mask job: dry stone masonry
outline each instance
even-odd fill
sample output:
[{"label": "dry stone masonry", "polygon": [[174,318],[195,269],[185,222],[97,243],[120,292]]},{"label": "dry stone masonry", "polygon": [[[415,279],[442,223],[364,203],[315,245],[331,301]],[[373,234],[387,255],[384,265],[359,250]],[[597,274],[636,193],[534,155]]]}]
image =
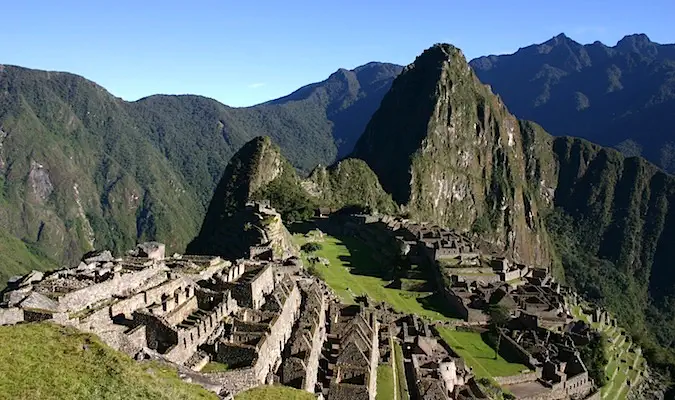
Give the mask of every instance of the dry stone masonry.
[{"label": "dry stone masonry", "polygon": [[[143,243],[119,258],[107,251],[87,253],[78,266],[45,273],[36,271],[10,280],[7,288],[0,293],[0,325],[45,321],[66,325],[95,334],[112,347],[140,359],[154,359],[174,365],[183,379],[199,384],[225,398],[262,384],[280,384],[305,390],[327,400],[374,400],[378,392],[378,368],[389,365],[400,380],[395,390],[406,389],[411,399],[445,400],[456,399],[485,399],[489,397],[467,364],[440,335],[436,323],[396,312],[388,304],[372,302],[368,297],[356,297],[356,304],[343,304],[325,282],[308,274],[296,249],[289,248],[290,238],[278,215],[267,203],[252,203],[245,206],[259,214],[269,226],[260,242],[250,247],[247,258],[227,260],[216,256],[165,254],[165,245],[155,242]],[[513,319],[500,332],[499,352],[512,355],[530,369],[517,375],[497,378],[496,382],[520,399],[599,399],[599,394],[575,346],[589,342],[588,326],[572,320],[566,298],[575,301],[574,293],[566,293],[545,269],[517,263],[486,250],[485,243],[440,227],[387,216],[359,215],[330,216],[333,210],[321,210],[321,220],[336,219],[343,234],[355,236],[375,250],[373,254],[381,263],[405,259],[411,263],[431,265],[447,307],[463,318],[467,329],[485,329],[488,306],[496,304],[508,309]],[[593,320],[610,321],[607,313],[600,310],[593,314]],[[394,351],[400,345],[403,359]]]}]

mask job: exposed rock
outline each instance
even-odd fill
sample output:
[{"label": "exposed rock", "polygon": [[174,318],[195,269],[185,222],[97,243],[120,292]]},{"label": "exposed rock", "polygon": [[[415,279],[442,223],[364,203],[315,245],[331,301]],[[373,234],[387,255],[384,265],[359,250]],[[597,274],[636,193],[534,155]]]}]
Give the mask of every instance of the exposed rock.
[{"label": "exposed rock", "polygon": [[104,250],[102,251],[93,251],[88,253],[83,256],[83,262],[88,264],[113,261],[114,258],[109,250]]},{"label": "exposed rock", "polygon": [[49,174],[42,164],[37,163],[36,161],[32,160],[30,170],[28,177],[30,185],[34,194],[40,202],[44,202],[54,190]]}]

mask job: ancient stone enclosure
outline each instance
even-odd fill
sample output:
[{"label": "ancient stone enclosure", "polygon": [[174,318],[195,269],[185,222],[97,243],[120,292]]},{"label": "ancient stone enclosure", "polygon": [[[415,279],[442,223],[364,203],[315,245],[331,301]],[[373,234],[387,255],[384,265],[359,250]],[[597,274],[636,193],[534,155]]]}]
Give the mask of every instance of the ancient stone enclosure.
[{"label": "ancient stone enclosure", "polygon": [[[583,326],[572,318],[565,290],[550,275],[546,268],[523,265],[484,251],[467,236],[434,226],[386,216],[352,215],[336,218],[340,231],[369,244],[382,262],[405,262],[429,266],[445,309],[459,316],[456,320],[441,322],[394,311],[390,304],[372,301],[368,296],[357,297],[352,305],[343,303],[325,282],[305,271],[297,249],[289,249],[286,228],[250,247],[247,258],[231,259],[199,255],[166,255],[163,243],[147,242],[118,258],[107,251],[86,254],[78,266],[45,273],[37,272],[11,279],[0,300],[0,324],[7,325],[45,320],[94,333],[112,347],[139,359],[154,359],[174,365],[184,379],[199,384],[225,398],[262,384],[279,384],[305,390],[325,399],[372,400],[390,394],[396,399],[480,399],[492,397],[491,390],[441,332],[450,326],[484,332],[488,329],[490,307],[498,306],[507,312],[511,322],[499,328],[498,352],[523,364],[526,369],[512,376],[495,377],[494,383],[521,399],[599,399],[600,393],[575,347],[585,339]],[[276,221],[278,214],[266,204],[248,204],[249,210]],[[333,210],[320,210],[321,219],[330,219]],[[607,319],[606,313],[594,317]]]}]

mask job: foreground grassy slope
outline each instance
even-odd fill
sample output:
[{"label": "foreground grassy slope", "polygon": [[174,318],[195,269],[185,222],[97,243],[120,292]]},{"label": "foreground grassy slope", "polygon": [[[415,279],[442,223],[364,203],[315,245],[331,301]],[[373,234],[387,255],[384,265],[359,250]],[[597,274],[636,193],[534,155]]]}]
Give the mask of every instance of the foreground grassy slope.
[{"label": "foreground grassy slope", "polygon": [[69,399],[218,399],[215,395],[198,386],[183,382],[171,368],[154,363],[139,363],[127,356],[111,349],[99,341],[96,337],[53,324],[39,323],[0,328],[0,398],[33,400],[50,399],[58,400]]}]

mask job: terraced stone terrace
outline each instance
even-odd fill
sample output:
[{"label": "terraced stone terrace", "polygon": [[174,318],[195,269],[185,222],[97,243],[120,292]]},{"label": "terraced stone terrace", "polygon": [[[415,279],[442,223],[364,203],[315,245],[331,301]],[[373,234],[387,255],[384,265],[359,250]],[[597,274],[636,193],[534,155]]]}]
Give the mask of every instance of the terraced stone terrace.
[{"label": "terraced stone terrace", "polygon": [[575,317],[588,323],[594,328],[603,333],[607,340],[607,357],[609,361],[605,369],[608,380],[607,384],[601,388],[601,393],[603,400],[625,400],[631,387],[636,385],[642,377],[644,371],[645,361],[638,346],[633,344],[629,337],[625,334],[623,334],[621,329],[610,324],[601,322],[593,322],[591,316],[584,313],[582,306],[576,306],[572,308],[572,312]]}]

